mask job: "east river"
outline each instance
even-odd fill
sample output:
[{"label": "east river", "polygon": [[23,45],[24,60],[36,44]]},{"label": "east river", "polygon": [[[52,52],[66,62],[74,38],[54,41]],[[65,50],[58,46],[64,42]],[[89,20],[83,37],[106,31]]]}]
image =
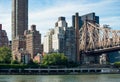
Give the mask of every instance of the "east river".
[{"label": "east river", "polygon": [[0,82],[120,82],[120,74],[105,74],[95,75],[91,74],[93,75],[89,74],[91,75],[0,75]]}]

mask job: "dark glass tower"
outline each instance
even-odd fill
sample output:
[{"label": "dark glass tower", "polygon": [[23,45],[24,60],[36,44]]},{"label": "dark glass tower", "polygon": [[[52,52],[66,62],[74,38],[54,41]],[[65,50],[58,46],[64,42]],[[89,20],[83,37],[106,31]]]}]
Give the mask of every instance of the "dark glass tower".
[{"label": "dark glass tower", "polygon": [[12,39],[14,39],[18,36],[19,36],[23,35],[25,30],[28,30],[28,0],[12,0]]},{"label": "dark glass tower", "polygon": [[[90,20],[98,24],[99,24],[99,16],[96,16],[94,12],[92,13],[91,13],[81,16],[78,17],[78,20],[79,24],[78,22],[79,29],[82,27],[83,23],[86,19],[89,20]],[[75,15],[73,15],[72,18],[72,26],[75,27]]]}]

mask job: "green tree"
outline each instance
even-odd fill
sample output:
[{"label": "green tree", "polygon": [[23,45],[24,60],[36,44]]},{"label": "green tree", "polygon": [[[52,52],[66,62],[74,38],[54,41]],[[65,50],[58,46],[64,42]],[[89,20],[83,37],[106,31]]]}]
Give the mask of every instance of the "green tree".
[{"label": "green tree", "polygon": [[46,66],[51,65],[66,65],[68,61],[67,57],[62,53],[50,53],[52,54],[47,54],[43,57],[42,62],[43,65],[48,65]]},{"label": "green tree", "polygon": [[19,64],[21,63],[16,60],[11,60],[11,64]]},{"label": "green tree", "polygon": [[120,68],[120,62],[116,62],[115,61],[114,66]]},{"label": "green tree", "polygon": [[12,56],[10,48],[6,47],[1,47],[0,50],[0,63],[10,63],[11,61],[11,56]]}]

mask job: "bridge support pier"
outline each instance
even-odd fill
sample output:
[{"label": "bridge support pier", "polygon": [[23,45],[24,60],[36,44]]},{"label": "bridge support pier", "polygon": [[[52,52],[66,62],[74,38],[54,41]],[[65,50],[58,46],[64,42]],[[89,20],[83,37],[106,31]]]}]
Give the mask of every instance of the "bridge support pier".
[{"label": "bridge support pier", "polygon": [[101,64],[107,64],[107,54],[103,53],[104,54],[100,55],[99,62]]},{"label": "bridge support pier", "polygon": [[81,64],[99,64],[99,55],[93,55],[95,54],[91,55],[85,54],[81,54]]},{"label": "bridge support pier", "polygon": [[89,64],[89,57],[85,54],[81,54],[81,58],[80,56],[81,60],[81,64]]}]

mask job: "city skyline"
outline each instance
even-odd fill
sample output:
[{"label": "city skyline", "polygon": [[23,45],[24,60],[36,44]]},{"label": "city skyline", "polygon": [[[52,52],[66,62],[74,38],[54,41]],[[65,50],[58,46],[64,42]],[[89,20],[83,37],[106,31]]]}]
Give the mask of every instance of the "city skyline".
[{"label": "city skyline", "polygon": [[[116,29],[118,30],[120,25],[119,23],[120,15],[120,11],[119,13],[120,7],[119,9],[120,1],[118,0],[97,0],[99,1],[93,0],[90,1],[86,0],[81,0],[83,1],[77,0],[76,1],[68,0],[67,1],[61,0],[29,0],[29,29],[32,24],[36,24],[38,29],[42,35],[43,38],[44,34],[49,30],[47,29],[53,28],[55,27],[55,23],[57,19],[59,16],[63,16],[66,17],[66,21],[68,22],[68,26],[71,26],[72,20],[72,14],[73,16],[75,12],[79,12],[80,16],[81,15],[89,13],[94,12],[100,17],[100,24],[106,24],[111,25],[109,26],[113,28],[111,29]],[[0,0],[0,22],[3,26],[3,29],[7,31],[7,34],[10,40],[11,40],[11,18],[12,2],[9,0]]]}]

